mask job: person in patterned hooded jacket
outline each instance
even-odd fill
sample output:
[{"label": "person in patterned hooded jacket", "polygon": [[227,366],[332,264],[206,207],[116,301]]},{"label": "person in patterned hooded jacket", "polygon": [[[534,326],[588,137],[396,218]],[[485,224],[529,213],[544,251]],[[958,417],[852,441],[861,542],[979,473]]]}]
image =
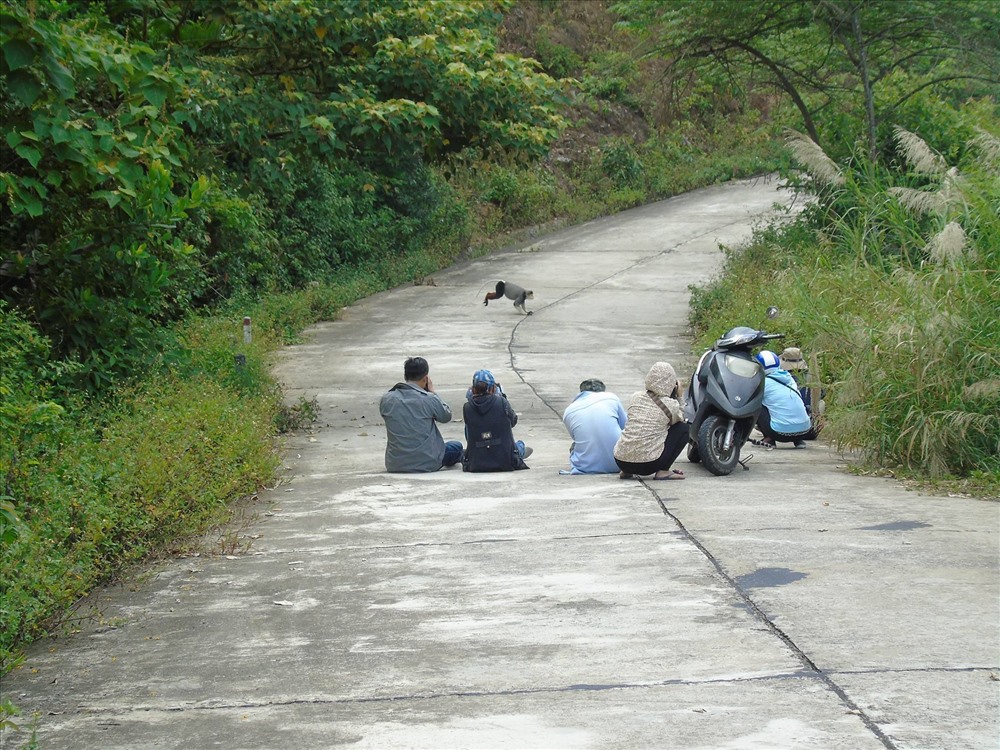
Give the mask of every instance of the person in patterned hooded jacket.
[{"label": "person in patterned hooded jacket", "polygon": [[679,400],[679,383],[674,369],[668,362],[655,362],[644,379],[646,390],[633,393],[627,409],[627,421],[614,450],[615,460],[620,470],[620,478],[627,479],[635,475],[643,476],[652,475],[653,480],[674,480],[685,479],[682,471],[670,468],[688,442],[688,425],[684,422],[682,405]]}]

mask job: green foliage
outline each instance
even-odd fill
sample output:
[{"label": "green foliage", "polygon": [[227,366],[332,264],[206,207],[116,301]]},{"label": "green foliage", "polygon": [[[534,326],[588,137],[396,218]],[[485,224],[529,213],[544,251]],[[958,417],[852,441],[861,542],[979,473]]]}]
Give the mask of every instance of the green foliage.
[{"label": "green foliage", "polygon": [[[0,497],[6,503],[16,501],[15,490],[58,445],[63,433],[64,408],[55,400],[53,383],[66,368],[49,362],[49,343],[15,312],[8,310],[6,304],[0,299]],[[4,507],[4,534],[16,534],[20,529],[15,506]]]},{"label": "green foliage", "polygon": [[[348,3],[305,2],[258,5],[211,0],[194,6],[174,1],[161,4],[164,38],[191,35],[199,40],[182,51],[213,78],[206,82],[198,125],[221,139],[222,148],[247,161],[257,161],[262,178],[279,181],[317,157],[358,153],[368,158],[405,158],[449,152],[478,143],[541,153],[560,125],[551,101],[559,87],[551,77],[538,72],[531,61],[497,52],[492,32],[500,18],[494,3],[473,1],[429,4],[415,0],[358,0]],[[138,32],[145,21],[122,9],[116,20]],[[252,38],[256,42],[250,49],[229,39]]]},{"label": "green foliage", "polygon": [[0,107],[3,122],[0,161],[5,200],[1,205],[4,296],[30,312],[33,321],[52,341],[59,355],[81,362],[81,372],[92,387],[107,385],[112,373],[128,372],[144,359],[157,321],[171,317],[173,307],[184,304],[185,290],[197,286],[197,269],[191,258],[192,249],[174,231],[207,188],[199,178],[175,186],[175,171],[189,150],[181,127],[188,119],[180,99],[188,82],[185,73],[159,60],[147,45],[131,44],[85,19],[60,23],[32,13],[17,3],[4,12],[0,35],[6,68]]},{"label": "green foliage", "polygon": [[614,187],[618,189],[636,187],[641,184],[643,176],[643,167],[633,147],[626,141],[616,141],[607,145],[603,150],[601,163],[602,169]]},{"label": "green foliage", "polygon": [[[17,460],[5,468],[5,484],[18,518],[17,531],[0,552],[0,561],[5,571],[0,610],[0,657],[4,671],[16,657],[15,646],[38,633],[46,622],[107,576],[184,535],[201,529],[218,517],[231,499],[252,492],[269,478],[277,462],[267,437],[271,430],[271,414],[276,408],[276,394],[258,357],[248,357],[250,369],[241,380],[257,379],[249,388],[234,384],[234,343],[213,346],[204,341],[185,379],[168,374],[120,393],[111,405],[81,409],[58,409],[59,420],[39,424],[36,418],[31,435],[19,424]],[[214,370],[215,381],[203,375]]]},{"label": "green foliage", "polygon": [[970,97],[995,94],[998,83],[995,61],[1000,51],[995,5],[975,0],[953,3],[918,0],[850,2],[835,0],[770,0],[750,3],[739,0],[674,0],[669,3],[651,3],[644,0],[623,0],[612,7],[622,20],[620,26],[651,42],[652,55],[667,61],[679,98],[706,84],[716,93],[728,89],[745,102],[750,92],[766,86],[779,90],[795,108],[801,121],[795,125],[837,159],[853,153],[856,136],[861,133],[869,161],[880,161],[886,140],[886,123],[901,123],[901,114],[911,99],[931,91],[955,105]]},{"label": "green foliage", "polygon": [[777,327],[788,335],[788,343],[820,356],[830,421],[825,434],[843,448],[854,450],[870,465],[929,478],[962,478],[979,492],[995,492],[1000,480],[1000,359],[995,342],[1000,338],[1000,275],[1000,230],[996,218],[1000,197],[1000,140],[983,132],[966,150],[965,161],[956,170],[915,135],[898,130],[896,138],[901,170],[875,168],[861,159],[845,167],[843,185],[820,195],[818,206],[790,226],[761,231],[747,248],[728,252],[725,273],[711,284],[693,291],[692,318],[705,344],[733,324],[757,325],[767,304],[777,304],[783,311]]},{"label": "green foliage", "polygon": [[58,357],[79,363],[75,384],[96,394],[152,365],[165,344],[159,337],[161,326],[229,295],[291,288],[329,277],[338,266],[411,250],[441,232],[447,192],[425,166],[440,156],[474,145],[541,157],[564,123],[555,110],[561,86],[529,60],[497,51],[495,36],[501,4],[475,1],[427,4],[418,0],[361,0],[334,4],[310,0],[264,4],[180,0],[65,3],[54,0],[16,0],[5,5],[0,26],[0,188],[2,293],[50,339]]},{"label": "green foliage", "polygon": [[551,28],[544,27],[539,30],[535,43],[537,56],[544,70],[556,78],[568,78],[576,75],[583,65],[583,59],[573,49],[551,40]]},{"label": "green foliage", "polygon": [[0,496],[0,545],[7,545],[13,542],[22,532],[22,526],[19,518],[16,513],[11,496]]},{"label": "green foliage", "polygon": [[250,291],[262,291],[277,287],[276,276],[282,273],[281,247],[271,209],[264,194],[259,191],[240,191],[237,187],[239,179],[224,173],[216,177],[199,210],[193,213],[192,230],[192,244],[197,245],[204,259],[203,268],[210,282],[195,301],[200,304],[209,305],[222,301],[233,295]]},{"label": "green foliage", "polygon": [[557,184],[552,173],[536,164],[526,164],[504,159],[492,161],[470,152],[452,160],[449,166],[454,194],[448,205],[460,206],[466,244],[471,234],[474,244],[482,238],[496,235],[522,227],[545,222],[567,210],[567,197]]},{"label": "green foliage", "polygon": [[638,76],[638,71],[630,53],[608,51],[594,56],[585,66],[585,70],[580,82],[580,88],[590,96],[612,102],[618,102],[639,110],[643,109],[631,90]]}]

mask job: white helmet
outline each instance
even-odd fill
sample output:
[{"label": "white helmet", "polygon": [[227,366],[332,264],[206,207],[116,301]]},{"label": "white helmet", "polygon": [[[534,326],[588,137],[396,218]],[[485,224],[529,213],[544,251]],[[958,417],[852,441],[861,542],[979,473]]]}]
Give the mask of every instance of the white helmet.
[{"label": "white helmet", "polygon": [[765,370],[778,369],[780,368],[780,360],[777,354],[768,350],[763,350],[754,358],[762,365]]}]

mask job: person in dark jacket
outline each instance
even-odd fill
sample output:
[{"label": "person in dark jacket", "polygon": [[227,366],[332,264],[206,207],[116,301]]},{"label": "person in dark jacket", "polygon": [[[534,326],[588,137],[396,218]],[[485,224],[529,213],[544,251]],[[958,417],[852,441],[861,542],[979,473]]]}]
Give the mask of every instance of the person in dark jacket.
[{"label": "person in dark jacket", "polygon": [[523,459],[531,454],[531,449],[526,447],[522,441],[515,441],[512,429],[519,419],[489,370],[479,370],[473,375],[472,385],[467,401],[463,407],[467,444],[462,469],[471,472],[490,472],[528,469]]}]

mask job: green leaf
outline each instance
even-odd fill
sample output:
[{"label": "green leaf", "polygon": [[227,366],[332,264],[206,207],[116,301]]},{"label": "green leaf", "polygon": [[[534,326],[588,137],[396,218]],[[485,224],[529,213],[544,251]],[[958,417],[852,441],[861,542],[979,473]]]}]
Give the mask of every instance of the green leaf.
[{"label": "green leaf", "polygon": [[43,205],[41,201],[33,196],[23,196],[23,207],[31,217],[36,218],[43,213]]},{"label": "green leaf", "polygon": [[63,98],[68,99],[73,97],[75,93],[74,78],[70,70],[65,66],[53,55],[47,51],[43,59],[51,83],[56,87]]},{"label": "green leaf", "polygon": [[113,208],[121,202],[122,197],[119,193],[114,191],[101,190],[99,191],[94,191],[90,197],[103,199],[108,203],[109,208]]},{"label": "green leaf", "polygon": [[30,163],[32,167],[37,167],[37,166],[41,159],[41,152],[36,148],[28,144],[20,144],[15,150],[15,152]]},{"label": "green leaf", "polygon": [[19,39],[12,39],[3,46],[3,54],[10,71],[15,71],[27,66],[33,62],[37,54],[35,49],[29,42]]},{"label": "green leaf", "polygon": [[141,91],[148,102],[158,109],[163,106],[169,93],[169,88],[164,84],[157,82],[152,82],[142,86]]},{"label": "green leaf", "polygon": [[53,125],[51,129],[51,136],[53,143],[58,144],[70,141],[72,136],[70,134],[66,129],[59,125]]},{"label": "green leaf", "polygon": [[140,151],[131,147],[124,143],[119,142],[116,145],[118,152],[127,158],[133,159],[141,155]]},{"label": "green leaf", "polygon": [[39,181],[31,177],[25,177],[21,179],[21,187],[27,189],[31,189],[41,198],[46,198],[48,194],[48,189]]},{"label": "green leaf", "polygon": [[25,70],[15,70],[7,78],[8,89],[24,106],[29,107],[38,99],[42,89],[41,83],[37,80],[33,74]]}]

